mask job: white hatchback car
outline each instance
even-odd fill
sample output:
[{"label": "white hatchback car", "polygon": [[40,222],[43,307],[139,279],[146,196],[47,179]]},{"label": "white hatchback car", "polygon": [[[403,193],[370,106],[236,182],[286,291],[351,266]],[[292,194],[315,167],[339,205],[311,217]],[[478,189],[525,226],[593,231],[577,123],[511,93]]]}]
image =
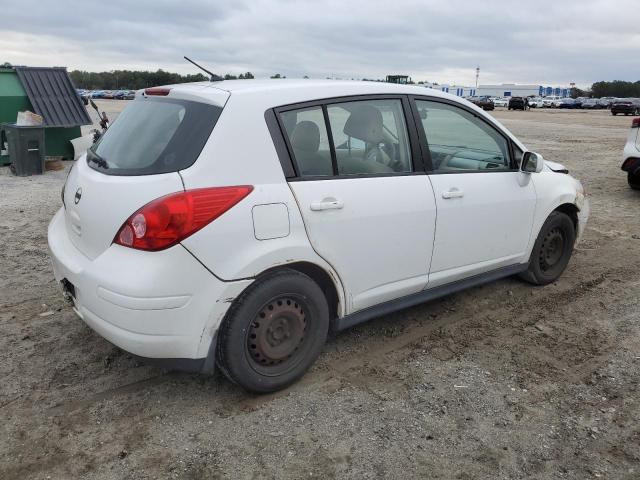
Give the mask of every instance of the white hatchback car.
[{"label": "white hatchback car", "polygon": [[417,87],[379,83],[300,80],[242,80],[169,86],[141,91],[99,141],[72,167],[63,191],[63,205],[51,221],[48,238],[55,274],[78,315],[94,330],[118,347],[144,358],[171,359],[173,367],[210,373],[217,364],[231,380],[252,391],[265,392],[283,388],[302,376],[318,356],[330,329],[342,330],[375,317],[515,273],[537,285],[553,282],[564,271],[590,212],[581,184],[563,168],[530,151],[496,120],[472,104],[454,96]]},{"label": "white hatchback car", "polygon": [[628,185],[635,190],[640,190],[640,117],[638,117],[633,119],[632,123],[624,149],[623,154],[623,163],[621,167],[622,170],[627,172]]}]

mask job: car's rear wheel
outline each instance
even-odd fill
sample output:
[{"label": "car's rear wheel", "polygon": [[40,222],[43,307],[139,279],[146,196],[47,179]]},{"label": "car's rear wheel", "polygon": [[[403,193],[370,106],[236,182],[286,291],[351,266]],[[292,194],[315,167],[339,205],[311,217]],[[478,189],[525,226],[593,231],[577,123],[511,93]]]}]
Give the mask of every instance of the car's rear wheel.
[{"label": "car's rear wheel", "polygon": [[634,175],[632,172],[628,172],[628,183],[631,188],[635,190],[640,190],[640,174],[638,174]]},{"label": "car's rear wheel", "polygon": [[282,269],[259,278],[237,298],[227,314],[218,332],[217,364],[229,379],[249,391],[260,393],[276,391],[286,387],[298,380],[316,360],[326,340],[329,324],[329,315],[327,301],[320,287],[308,276],[290,269]]},{"label": "car's rear wheel", "polygon": [[521,278],[530,283],[537,285],[546,285],[556,280],[564,271],[570,259],[573,249],[576,236],[574,224],[570,217],[566,214],[555,210],[547,219],[541,229],[534,245],[527,270],[520,275]]}]

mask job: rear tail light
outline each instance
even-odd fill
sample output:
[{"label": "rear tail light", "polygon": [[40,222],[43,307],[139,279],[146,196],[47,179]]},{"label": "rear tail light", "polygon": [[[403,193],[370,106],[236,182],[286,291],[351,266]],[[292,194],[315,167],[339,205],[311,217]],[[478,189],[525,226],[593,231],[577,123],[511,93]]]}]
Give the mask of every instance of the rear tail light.
[{"label": "rear tail light", "polygon": [[152,88],[147,88],[144,90],[144,94],[148,96],[167,96],[171,90],[171,88],[157,87],[150,87]]},{"label": "rear tail light", "polygon": [[632,120],[632,128],[640,128],[640,117],[637,117]]},{"label": "rear tail light", "polygon": [[154,200],[133,213],[121,227],[112,242],[120,245],[140,250],[153,251],[163,250],[176,244],[193,234],[226,212],[243,199],[254,189],[251,185],[208,188],[190,190],[171,194]]}]

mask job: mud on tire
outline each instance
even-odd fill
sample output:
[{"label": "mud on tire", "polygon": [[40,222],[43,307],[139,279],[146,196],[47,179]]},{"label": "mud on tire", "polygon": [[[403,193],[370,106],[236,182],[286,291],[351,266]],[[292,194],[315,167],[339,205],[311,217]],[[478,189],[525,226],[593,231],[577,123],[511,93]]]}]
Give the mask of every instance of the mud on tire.
[{"label": "mud on tire", "polygon": [[260,277],[235,300],[219,329],[216,355],[218,366],[229,379],[249,391],[259,393],[271,392],[285,388],[300,378],[316,360],[325,342],[329,326],[329,313],[326,299],[321,289],[310,277],[291,269],[283,269]]},{"label": "mud on tire", "polygon": [[527,270],[519,275],[523,280],[536,285],[544,285],[555,281],[564,271],[570,259],[576,239],[575,227],[570,217],[566,214],[555,210],[549,216],[542,227],[534,245]]}]

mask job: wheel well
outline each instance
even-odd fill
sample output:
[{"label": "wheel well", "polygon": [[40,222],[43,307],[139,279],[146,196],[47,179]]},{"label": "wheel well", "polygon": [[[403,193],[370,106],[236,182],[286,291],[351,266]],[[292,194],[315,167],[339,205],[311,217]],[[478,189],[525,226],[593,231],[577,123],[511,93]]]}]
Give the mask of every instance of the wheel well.
[{"label": "wheel well", "polygon": [[575,231],[578,232],[578,209],[575,204],[566,203],[557,207],[554,211],[558,211],[564,213],[570,217],[574,225]]},{"label": "wheel well", "polygon": [[324,293],[328,305],[331,320],[337,318],[339,314],[338,310],[339,302],[339,298],[335,283],[329,273],[321,267],[315,264],[308,262],[296,262],[272,268],[262,273],[261,275],[278,270],[285,269],[290,269],[295,270],[308,276],[318,284]]}]

